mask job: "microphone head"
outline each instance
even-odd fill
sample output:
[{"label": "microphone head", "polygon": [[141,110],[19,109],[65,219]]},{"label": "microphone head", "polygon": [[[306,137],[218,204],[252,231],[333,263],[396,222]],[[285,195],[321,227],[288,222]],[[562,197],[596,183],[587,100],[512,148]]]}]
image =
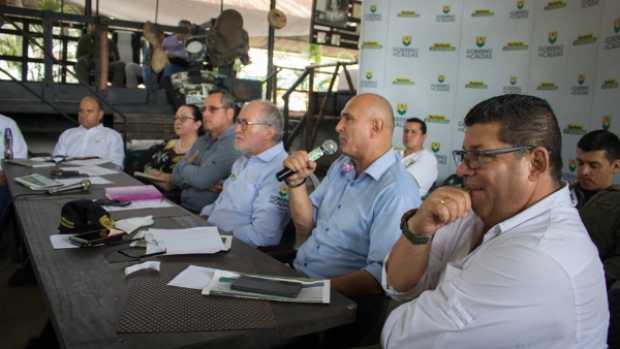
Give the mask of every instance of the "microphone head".
[{"label": "microphone head", "polygon": [[80,182],[80,183],[84,191],[89,191],[92,184],[91,180],[85,179]]},{"label": "microphone head", "polygon": [[336,153],[338,149],[338,146],[336,142],[332,140],[325,140],[321,146],[321,148],[326,155],[332,155]]}]

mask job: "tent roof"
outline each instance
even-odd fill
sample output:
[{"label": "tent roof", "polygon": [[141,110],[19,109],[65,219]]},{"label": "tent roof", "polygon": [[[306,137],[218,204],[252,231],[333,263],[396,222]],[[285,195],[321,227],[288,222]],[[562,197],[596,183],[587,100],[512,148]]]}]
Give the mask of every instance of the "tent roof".
[{"label": "tent roof", "polygon": [[[157,22],[166,25],[177,26],[179,20],[186,19],[198,24],[205,22],[212,18],[217,17],[220,12],[221,0],[159,0]],[[155,21],[157,0],[99,0],[99,10],[101,14],[115,18],[140,22]],[[240,12],[244,19],[244,27],[250,36],[267,36],[268,31],[267,14],[269,10],[270,0],[223,0],[224,9],[234,9]],[[287,15],[287,26],[280,30],[276,30],[276,36],[298,36],[309,35],[312,0],[277,0],[276,7]],[[68,0],[81,6],[85,5],[85,0]],[[92,0],[93,11],[98,0]]]}]

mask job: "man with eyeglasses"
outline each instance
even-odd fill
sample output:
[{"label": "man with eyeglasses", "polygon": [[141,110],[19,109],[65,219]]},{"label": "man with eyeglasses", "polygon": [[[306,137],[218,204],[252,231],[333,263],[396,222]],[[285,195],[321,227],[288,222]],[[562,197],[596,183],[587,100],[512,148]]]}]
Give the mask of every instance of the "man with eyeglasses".
[{"label": "man with eyeglasses", "polygon": [[181,189],[181,205],[192,212],[199,213],[202,208],[216,200],[220,192],[212,188],[231,174],[232,163],[241,155],[234,147],[234,137],[235,139],[233,120],[235,112],[234,107],[234,98],[225,90],[212,90],[204,100],[203,117],[203,126],[205,134],[197,139],[185,157],[175,167],[172,174],[172,185]]},{"label": "man with eyeglasses", "polygon": [[430,194],[418,209],[406,212],[401,219],[402,236],[392,249],[384,265],[382,283],[386,292],[398,299],[414,299],[394,309],[383,327],[382,343],[385,348],[453,348],[605,348],[609,316],[603,269],[596,250],[571,200],[568,185],[561,182],[561,134],[555,115],[547,102],[537,97],[521,95],[503,95],[483,101],[470,110],[464,120],[466,128],[463,149],[454,152],[458,162],[457,172],[464,180],[464,189],[443,186]]},{"label": "man with eyeglasses", "polygon": [[605,130],[595,130],[584,135],[578,142],[576,151],[577,169],[577,182],[571,187],[577,201],[577,208],[585,226],[592,240],[597,247],[604,269],[611,315],[608,340],[609,347],[620,347],[620,327],[618,323],[620,314],[620,186],[614,184],[614,177],[620,170],[620,139],[612,132]]},{"label": "man with eyeglasses", "polygon": [[407,119],[403,129],[402,142],[405,149],[400,153],[401,157],[401,161],[409,173],[416,181],[419,187],[419,192],[421,197],[425,197],[437,178],[438,172],[437,161],[434,155],[423,147],[426,138],[427,130],[426,124],[423,120],[414,117]]},{"label": "man with eyeglasses", "polygon": [[256,100],[243,107],[237,118],[235,130],[235,148],[243,154],[233,164],[231,174],[224,183],[222,192],[214,203],[208,205],[201,211],[201,215],[206,217],[209,223],[215,225],[221,230],[233,233],[235,237],[254,247],[278,245],[284,229],[289,220],[287,187],[276,179],[276,173],[281,169],[281,165],[287,155],[282,142],[283,120],[280,112],[276,106],[266,101]]}]

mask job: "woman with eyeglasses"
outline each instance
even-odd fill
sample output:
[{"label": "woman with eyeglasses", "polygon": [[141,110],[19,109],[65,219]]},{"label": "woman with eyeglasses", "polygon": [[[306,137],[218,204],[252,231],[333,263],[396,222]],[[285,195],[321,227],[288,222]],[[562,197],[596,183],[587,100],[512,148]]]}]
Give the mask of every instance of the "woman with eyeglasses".
[{"label": "woman with eyeglasses", "polygon": [[149,179],[154,184],[171,195],[168,197],[175,198],[174,192],[172,194],[171,175],[174,167],[178,162],[191,148],[198,137],[203,133],[202,124],[202,116],[199,108],[194,105],[185,104],[178,108],[174,120],[174,129],[177,139],[173,139],[164,144],[158,146],[154,149],[150,160],[145,166],[143,178]]}]

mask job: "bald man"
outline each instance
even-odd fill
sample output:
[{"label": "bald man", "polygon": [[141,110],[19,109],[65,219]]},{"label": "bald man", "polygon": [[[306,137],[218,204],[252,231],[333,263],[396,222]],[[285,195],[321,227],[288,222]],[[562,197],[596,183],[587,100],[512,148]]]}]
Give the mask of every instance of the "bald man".
[{"label": "bald man", "polygon": [[336,127],[339,137],[340,148],[343,155],[332,164],[325,178],[310,196],[302,183],[316,169],[316,163],[308,159],[308,154],[304,151],[295,152],[284,161],[284,166],[295,171],[294,175],[288,178],[290,212],[298,235],[310,235],[298,251],[294,267],[312,277],[331,279],[331,286],[347,296],[364,296],[381,294],[380,278],[383,260],[387,253],[400,236],[400,219],[403,213],[412,207],[418,207],[420,203],[418,188],[412,176],[408,175],[398,156],[391,148],[394,119],[391,105],[383,97],[372,94],[363,94],[355,97],[348,102]]},{"label": "bald man", "polygon": [[66,130],[60,136],[53,153],[56,156],[79,157],[85,157],[96,156],[100,158],[109,160],[122,169],[125,155],[123,141],[121,135],[113,129],[103,126],[101,123],[104,113],[97,99],[88,95],[81,100],[79,110],[79,120],[80,126]]}]

